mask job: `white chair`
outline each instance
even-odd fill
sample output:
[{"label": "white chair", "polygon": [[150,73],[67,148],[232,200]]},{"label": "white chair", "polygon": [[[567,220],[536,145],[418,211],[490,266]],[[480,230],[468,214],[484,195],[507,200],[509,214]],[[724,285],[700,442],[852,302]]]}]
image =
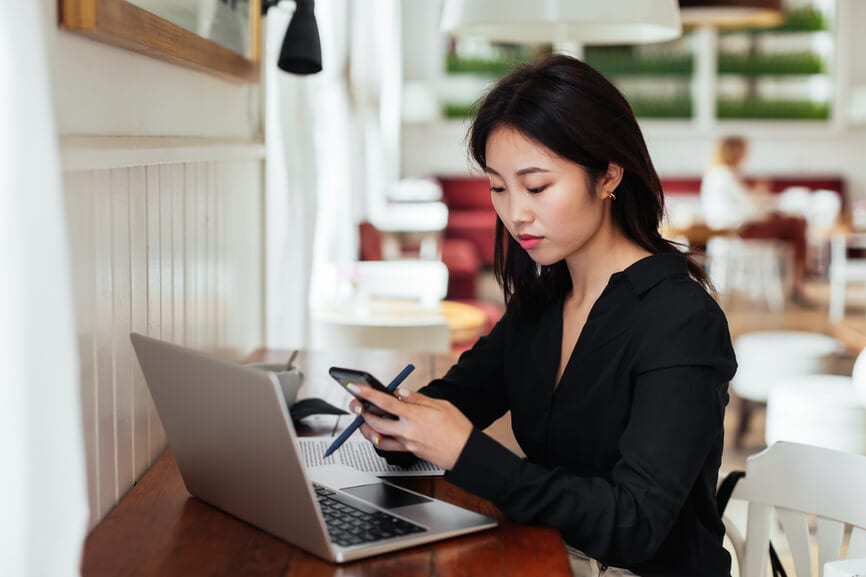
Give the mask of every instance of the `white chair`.
[{"label": "white chair", "polygon": [[738,336],[733,343],[738,363],[738,369],[730,385],[740,399],[740,425],[736,433],[735,444],[740,447],[748,429],[749,419],[755,404],[766,403],[771,390],[778,384],[799,376],[824,374],[829,372],[836,354],[841,351],[839,344],[831,337],[824,334],[794,331],[756,331]]},{"label": "white chair", "polygon": [[861,577],[866,576],[866,558],[850,559],[832,561],[825,563],[823,577]]},{"label": "white chair", "polygon": [[386,258],[399,258],[402,254],[401,239],[405,237],[416,238],[420,244],[419,255],[422,259],[435,260],[441,258],[439,243],[448,221],[448,208],[442,201],[432,202],[409,202],[389,203],[373,207],[370,211],[369,220],[383,235],[383,253]]},{"label": "white chair", "polygon": [[791,186],[782,191],[778,196],[777,207],[779,211],[792,216],[806,217],[810,201],[810,188],[802,186]]},{"label": "white chair", "polygon": [[442,261],[406,260],[402,261],[367,261],[331,266],[326,272],[336,290],[334,295],[319,295],[312,307],[311,341],[313,349],[394,349],[419,352],[446,352],[450,350],[451,339],[448,324],[441,311],[441,302],[447,293],[448,271]]},{"label": "white chair", "polygon": [[863,497],[863,481],[866,477],[866,457],[795,443],[780,442],[747,460],[746,475],[737,485],[732,495],[732,503],[737,500],[748,501],[748,515],[744,537],[728,515],[723,519],[735,552],[741,577],[764,577],[767,571],[771,513],[775,512],[788,543],[797,577],[813,576],[813,563],[809,531],[810,517],[817,517],[818,567],[840,558],[847,525],[853,527],[848,544],[847,559],[866,557],[866,501]]},{"label": "white chair", "polygon": [[748,239],[724,236],[715,236],[708,240],[706,249],[708,273],[718,293],[724,295],[743,292],[748,294],[752,300],[764,300],[772,310],[781,310],[784,306],[789,274],[793,260],[791,248],[785,243],[770,240]]},{"label": "white chair", "polygon": [[440,182],[432,178],[407,178],[399,181],[392,186],[388,192],[388,200],[392,202],[398,203],[411,202],[409,203],[428,202],[436,202],[441,200],[442,196],[442,188]]},{"label": "white chair", "polygon": [[807,248],[809,259],[814,270],[822,274],[827,271],[827,245],[832,233],[838,222],[841,211],[841,198],[837,191],[820,189],[812,192],[809,197],[808,209],[804,216],[807,223]]},{"label": "white chair", "polygon": [[866,292],[866,257],[849,255],[849,249],[855,249],[866,250],[866,234],[838,234],[831,237],[831,253],[829,267],[830,293],[829,306],[829,317],[832,322],[837,322],[843,319],[845,312],[845,303],[848,292],[848,283],[858,283],[862,286],[861,294]]},{"label": "white chair", "polygon": [[861,402],[852,383],[852,378],[847,376],[819,374],[779,379],[769,394],[767,402],[765,437],[768,446],[778,441],[792,441],[851,453],[866,454],[866,407]]},{"label": "white chair", "polygon": [[348,278],[353,285],[355,296],[362,299],[381,298],[385,299],[418,300],[424,307],[434,308],[446,297],[448,286],[448,269],[441,261],[419,260],[397,260],[393,261],[364,261],[347,264],[337,268],[337,275],[344,280]]}]

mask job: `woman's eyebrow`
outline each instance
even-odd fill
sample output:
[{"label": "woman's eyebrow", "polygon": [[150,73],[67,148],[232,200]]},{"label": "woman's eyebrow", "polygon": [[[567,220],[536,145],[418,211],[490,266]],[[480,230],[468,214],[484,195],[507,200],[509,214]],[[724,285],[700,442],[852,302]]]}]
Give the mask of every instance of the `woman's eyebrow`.
[{"label": "woman's eyebrow", "polygon": [[[538,167],[529,167],[518,170],[515,173],[516,176],[522,176],[527,174],[538,173],[546,173],[550,172],[550,170]],[[491,174],[497,176],[501,176],[497,171],[487,165],[484,169],[486,173]]]}]

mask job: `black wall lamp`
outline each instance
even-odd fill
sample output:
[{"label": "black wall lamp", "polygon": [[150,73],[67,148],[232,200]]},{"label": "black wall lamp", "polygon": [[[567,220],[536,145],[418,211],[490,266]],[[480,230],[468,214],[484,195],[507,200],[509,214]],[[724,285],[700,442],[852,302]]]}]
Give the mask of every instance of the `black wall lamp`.
[{"label": "black wall lamp", "polygon": [[[292,16],[284,38],[277,65],[280,69],[293,74],[306,75],[317,73],[322,70],[321,44],[314,9],[314,0],[295,0],[295,10]],[[262,16],[266,15],[269,9],[279,4],[281,0],[262,0]]]}]

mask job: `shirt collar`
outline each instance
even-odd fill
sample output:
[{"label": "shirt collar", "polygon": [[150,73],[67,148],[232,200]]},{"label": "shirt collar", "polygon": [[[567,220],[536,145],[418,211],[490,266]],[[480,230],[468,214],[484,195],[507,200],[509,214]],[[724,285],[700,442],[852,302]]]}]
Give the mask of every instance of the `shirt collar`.
[{"label": "shirt collar", "polygon": [[662,254],[654,254],[637,261],[622,272],[628,279],[636,294],[641,295],[665,279],[673,276],[688,275],[688,269],[686,261],[683,255],[679,253],[666,253]]}]

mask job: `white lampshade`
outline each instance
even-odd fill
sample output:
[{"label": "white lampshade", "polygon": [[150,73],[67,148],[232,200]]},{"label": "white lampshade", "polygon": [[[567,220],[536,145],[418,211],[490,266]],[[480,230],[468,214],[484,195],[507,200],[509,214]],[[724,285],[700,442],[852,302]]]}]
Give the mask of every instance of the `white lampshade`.
[{"label": "white lampshade", "polygon": [[551,43],[574,42],[583,45],[647,43],[671,40],[681,36],[681,23],[677,0],[542,0],[538,1],[520,0],[445,0],[441,30],[457,35],[482,37],[493,41],[513,43]]}]

